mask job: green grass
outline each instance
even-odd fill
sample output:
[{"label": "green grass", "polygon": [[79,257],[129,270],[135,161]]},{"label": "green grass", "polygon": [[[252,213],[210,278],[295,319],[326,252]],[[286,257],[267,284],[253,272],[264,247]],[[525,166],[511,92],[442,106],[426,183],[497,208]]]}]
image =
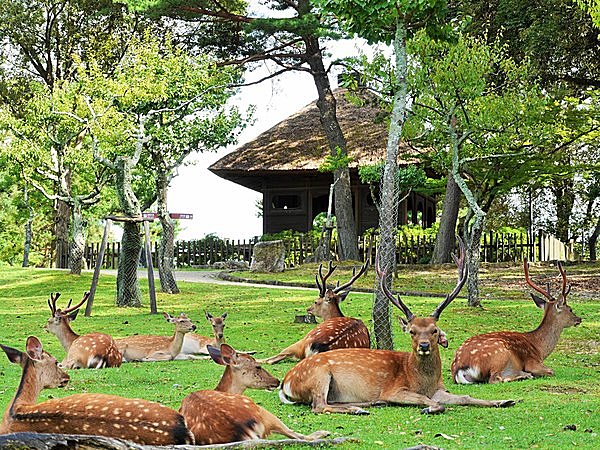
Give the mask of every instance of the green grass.
[{"label": "green grass", "polygon": [[[246,391],[253,399],[280,417],[291,427],[304,434],[321,428],[332,431],[334,437],[347,436],[359,439],[340,447],[356,449],[391,448],[425,444],[447,448],[537,448],[600,448],[600,358],[599,354],[600,302],[597,294],[578,297],[575,285],[569,299],[574,311],[584,319],[579,327],[565,330],[557,348],[545,362],[557,373],[555,377],[498,385],[457,386],[450,381],[449,367],[454,351],[468,337],[477,333],[502,329],[525,331],[537,326],[542,314],[527,297],[524,286],[508,288],[492,281],[507,277],[516,280],[522,275],[520,266],[486,268],[482,274],[484,309],[467,308],[464,299],[457,299],[442,315],[440,325],[448,335],[450,347],[442,351],[445,384],[451,392],[489,399],[520,399],[514,408],[497,409],[451,406],[440,416],[421,416],[419,406],[372,408],[370,416],[314,415],[306,405],[281,405],[275,392]],[[259,351],[258,357],[269,356],[302,337],[312,326],[292,323],[294,316],[303,313],[315,297],[317,291],[185,283],[180,282],[181,294],[173,296],[158,293],[158,310],[173,313],[185,312],[198,324],[200,333],[209,334],[210,327],[204,316],[206,309],[213,314],[229,313],[225,332],[229,342],[238,349]],[[72,380],[67,388],[42,391],[40,400],[82,392],[101,392],[158,401],[177,409],[183,397],[194,390],[214,388],[223,369],[210,361],[177,361],[160,363],[130,363],[116,369],[71,371]],[[74,277],[62,271],[23,269],[0,266],[0,313],[3,319],[0,329],[0,342],[23,350],[27,335],[38,335],[47,350],[61,360],[65,353],[56,338],[42,330],[50,312],[46,303],[50,292],[62,291],[61,301],[78,300],[91,283],[91,274]],[[115,281],[114,276],[101,276],[91,317],[84,317],[82,312],[73,325],[76,332],[104,331],[118,337],[139,333],[171,334],[171,328],[160,315],[150,315],[148,307],[136,309],[114,307]],[[452,287],[454,272],[450,266],[427,271],[425,266],[400,271],[396,286],[401,290],[436,289],[445,293]],[[20,377],[20,369],[0,354],[0,408],[4,409],[14,394]],[[343,306],[345,314],[361,318],[371,326],[369,312],[372,300],[369,294],[351,293]],[[422,297],[403,297],[416,314],[429,314],[441,299]],[[303,271],[287,271],[283,275],[306,283],[314,279],[314,266]],[[409,349],[409,339],[395,326],[396,349]],[[284,363],[267,368],[281,379],[294,363]],[[588,274],[598,266],[567,267],[568,273]],[[366,287],[372,286],[372,280],[358,280]],[[351,271],[340,270],[342,282]],[[564,430],[565,425],[576,425],[576,431]],[[536,268],[533,276],[546,269]],[[142,281],[146,303],[148,294]]]}]

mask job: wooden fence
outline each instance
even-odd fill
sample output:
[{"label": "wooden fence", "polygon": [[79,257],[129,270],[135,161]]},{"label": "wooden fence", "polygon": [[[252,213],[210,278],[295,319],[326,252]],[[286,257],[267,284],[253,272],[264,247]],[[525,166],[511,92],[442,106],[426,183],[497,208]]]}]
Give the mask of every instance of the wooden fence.
[{"label": "wooden fence", "polygon": [[[481,240],[481,261],[486,262],[521,262],[526,255],[530,261],[571,260],[575,257],[572,246],[567,246],[550,235],[540,232],[535,235],[519,234],[486,233]],[[204,266],[221,261],[234,260],[251,262],[253,247],[258,240],[213,240],[176,241],[175,246],[175,266],[179,268]],[[397,245],[397,262],[401,264],[416,264],[429,262],[433,250],[435,237],[419,237],[399,235]],[[309,235],[298,235],[284,241],[286,248],[286,262],[288,266],[294,266],[309,261],[319,243]],[[367,235],[359,237],[359,250],[361,261],[369,260],[372,265],[375,260],[377,235]],[[120,242],[108,243],[103,262],[103,268],[117,268]],[[100,246],[99,242],[86,245],[85,256],[88,267],[94,267]],[[153,261],[156,266],[157,242],[152,242]],[[146,266],[143,255],[141,265]]]}]

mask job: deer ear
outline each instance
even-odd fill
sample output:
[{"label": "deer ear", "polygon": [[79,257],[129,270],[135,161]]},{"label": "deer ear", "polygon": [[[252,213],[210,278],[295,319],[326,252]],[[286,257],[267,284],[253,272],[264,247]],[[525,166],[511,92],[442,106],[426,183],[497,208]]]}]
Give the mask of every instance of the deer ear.
[{"label": "deer ear", "polygon": [[449,347],[448,346],[448,341],[446,335],[446,334],[443,330],[439,329],[438,328],[439,332],[438,339],[438,344],[445,348]]},{"label": "deer ear", "polygon": [[69,320],[70,321],[74,321],[76,318],[79,312],[79,309],[78,309],[74,311],[67,316]]},{"label": "deer ear", "polygon": [[212,321],[213,317],[209,312],[205,312],[206,319],[210,321],[211,319]]},{"label": "deer ear", "polygon": [[207,345],[207,349],[211,358],[212,358],[215,363],[222,365],[227,365],[222,356],[221,351],[217,348],[213,346],[209,345]]},{"label": "deer ear", "polygon": [[406,332],[407,332],[408,328],[408,322],[405,318],[401,317],[399,317],[399,320],[403,331]]},{"label": "deer ear", "polygon": [[227,318],[228,314],[229,313],[225,312],[221,315],[221,317],[223,320]]},{"label": "deer ear", "polygon": [[0,346],[2,349],[6,354],[8,358],[11,363],[20,364],[23,358],[23,354],[24,353],[19,350],[0,344]]},{"label": "deer ear", "polygon": [[546,299],[543,298],[532,293],[530,294],[536,306],[541,309],[544,309],[547,302]]},{"label": "deer ear", "polygon": [[221,344],[221,352],[224,362],[228,365],[233,365],[237,363],[237,354],[235,350],[230,346],[227,344]]},{"label": "deer ear", "polygon": [[38,361],[42,359],[43,352],[43,348],[42,344],[37,337],[33,336],[28,336],[26,343],[26,352],[29,357],[33,360]]}]

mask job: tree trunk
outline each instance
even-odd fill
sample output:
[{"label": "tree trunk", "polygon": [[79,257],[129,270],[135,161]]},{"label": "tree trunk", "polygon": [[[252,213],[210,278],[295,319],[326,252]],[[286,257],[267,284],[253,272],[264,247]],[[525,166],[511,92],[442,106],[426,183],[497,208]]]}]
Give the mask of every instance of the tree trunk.
[{"label": "tree trunk", "polygon": [[24,197],[24,202],[27,209],[28,209],[29,215],[24,227],[24,246],[22,267],[29,267],[29,257],[33,236],[32,226],[34,217],[34,212],[29,202],[28,189],[27,181],[25,182],[23,191]]},{"label": "tree trunk", "polygon": [[480,243],[483,230],[483,220],[479,220],[476,215],[473,223],[470,227],[465,223],[465,242],[467,242],[467,248],[466,252],[467,260],[467,279],[468,305],[472,307],[477,307],[481,306],[479,283],[478,275],[480,267]]},{"label": "tree trunk", "polygon": [[[346,141],[337,119],[336,112],[336,101],[333,95],[324,65],[318,39],[316,36],[309,36],[304,38],[308,56],[308,63],[311,69],[313,77],[318,93],[317,107],[319,108],[321,124],[326,136],[331,155],[336,156],[339,148],[343,156],[347,154],[346,147]],[[357,231],[354,217],[349,169],[346,167],[335,170],[334,175],[334,180],[338,180],[335,184],[335,212],[340,250],[339,260],[359,260]]]},{"label": "tree trunk", "polygon": [[158,264],[161,292],[172,294],[177,294],[180,292],[173,274],[174,262],[174,224],[169,214],[167,204],[168,178],[165,170],[159,169],[156,175],[157,205],[157,210],[162,229],[161,240],[158,250]]},{"label": "tree trunk", "polygon": [[446,191],[440,223],[431,260],[431,264],[438,264],[450,262],[451,260],[450,256],[455,246],[455,238],[456,226],[460,204],[461,192],[459,187],[456,183],[450,170],[447,181]]},{"label": "tree trunk", "polygon": [[84,255],[86,239],[86,228],[81,209],[81,205],[76,199],[72,209],[72,236],[70,244],[69,263],[70,269],[70,273],[76,275],[80,275],[81,271],[84,267]]},{"label": "tree trunk", "polygon": [[[130,221],[124,223],[124,230],[121,243],[121,251],[118,262],[117,287],[116,303],[118,306],[135,307],[141,306],[141,294],[137,274],[137,269],[142,247],[142,238],[140,222]],[[115,169],[117,194],[122,210],[126,217],[138,218],[142,215],[138,200],[132,188],[132,163],[128,157],[118,157]]]},{"label": "tree trunk", "polygon": [[598,219],[595,226],[593,231],[588,240],[588,244],[590,255],[590,260],[595,261],[597,260],[597,256],[596,249],[598,238],[600,234],[600,219]]},{"label": "tree trunk", "polygon": [[55,216],[54,221],[55,245],[55,268],[68,268],[69,236],[69,224],[71,215],[71,211],[68,204],[61,200],[55,200],[54,213]]},{"label": "tree trunk", "polygon": [[573,176],[571,175],[556,181],[553,185],[552,189],[555,195],[557,216],[556,231],[556,236],[562,243],[568,243],[570,231],[570,219],[572,215],[573,206],[575,201],[574,186]]},{"label": "tree trunk", "polygon": [[[397,183],[397,158],[400,139],[406,115],[406,107],[407,87],[406,83],[407,59],[405,43],[406,31],[404,24],[401,20],[397,20],[394,47],[396,61],[397,83],[395,90],[386,151],[386,159],[382,181],[379,224],[380,234],[377,250],[377,256],[381,269],[387,272],[383,282],[391,289],[392,275],[395,271],[396,259],[396,232],[398,220],[398,209],[399,187]],[[393,349],[393,340],[389,306],[389,301],[381,288],[379,276],[375,279],[374,294],[373,320],[376,345],[377,349]]]}]

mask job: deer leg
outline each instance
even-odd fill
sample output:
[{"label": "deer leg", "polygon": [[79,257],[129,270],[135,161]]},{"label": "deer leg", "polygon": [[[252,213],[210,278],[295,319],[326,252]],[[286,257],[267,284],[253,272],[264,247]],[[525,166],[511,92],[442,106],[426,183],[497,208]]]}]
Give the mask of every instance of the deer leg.
[{"label": "deer leg", "polygon": [[171,353],[165,352],[154,352],[148,356],[141,359],[142,363],[143,362],[168,361],[173,360],[173,356]]},{"label": "deer leg", "polygon": [[445,407],[436,400],[428,397],[427,396],[406,390],[399,390],[389,395],[383,395],[381,401],[385,401],[396,404],[426,405],[427,407],[421,410],[422,413],[433,414],[444,413]]},{"label": "deer leg", "polygon": [[300,341],[282,350],[279,354],[269,358],[259,360],[259,362],[269,364],[274,364],[289,358],[293,357],[298,359],[302,359],[304,355],[303,348],[303,341]]},{"label": "deer leg", "polygon": [[329,372],[325,377],[319,380],[315,385],[312,391],[312,411],[315,413],[334,413],[357,414],[369,414],[367,411],[351,403],[344,403],[330,404],[327,400],[332,376]]},{"label": "deer leg", "polygon": [[515,405],[515,401],[511,400],[488,400],[478,399],[465,395],[458,395],[452,394],[444,390],[440,389],[432,396],[432,399],[440,403],[444,404],[467,405],[472,405],[486,407],[507,407]]},{"label": "deer leg", "polygon": [[266,435],[273,433],[280,434],[293,439],[304,440],[314,440],[324,438],[331,433],[327,431],[318,431],[314,432],[309,435],[304,435],[291,429],[287,426],[277,417],[268,411],[261,408],[261,414],[266,430]]},{"label": "deer leg", "polygon": [[530,373],[534,377],[554,376],[554,371],[550,368],[546,366],[543,363],[535,361],[537,362],[530,362],[525,365],[525,371]]}]

